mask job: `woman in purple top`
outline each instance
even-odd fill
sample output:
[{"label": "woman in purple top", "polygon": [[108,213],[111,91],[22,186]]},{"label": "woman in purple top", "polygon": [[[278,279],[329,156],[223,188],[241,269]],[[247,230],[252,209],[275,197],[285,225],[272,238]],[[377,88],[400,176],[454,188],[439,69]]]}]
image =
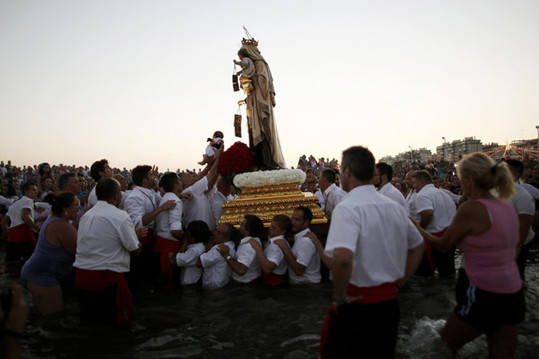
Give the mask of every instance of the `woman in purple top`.
[{"label": "woman in purple top", "polygon": [[72,266],[76,250],[77,232],[75,228],[70,222],[76,220],[80,206],[79,201],[74,194],[67,192],[62,192],[55,197],[51,210],[52,214],[42,225],[36,247],[31,257],[24,265],[21,272],[21,277],[27,281],[28,288],[32,295],[34,304],[42,315],[49,314],[63,310],[63,298],[60,284],[72,271]]},{"label": "woman in purple top", "polygon": [[[456,289],[457,306],[440,333],[442,338],[454,352],[484,332],[487,336],[490,357],[499,358],[513,358],[516,348],[516,326],[524,319],[525,305],[522,284],[516,263],[517,249],[519,242],[519,224],[517,215],[511,203],[505,202],[515,193],[514,185],[507,165],[503,162],[496,164],[487,154],[475,153],[465,156],[457,165],[457,173],[462,185],[463,191],[468,200],[460,206],[452,223],[443,237],[437,238],[419,228],[424,239],[437,249],[444,251],[455,245],[463,251],[465,267],[460,269]],[[493,188],[497,192],[498,198],[492,195]]]}]

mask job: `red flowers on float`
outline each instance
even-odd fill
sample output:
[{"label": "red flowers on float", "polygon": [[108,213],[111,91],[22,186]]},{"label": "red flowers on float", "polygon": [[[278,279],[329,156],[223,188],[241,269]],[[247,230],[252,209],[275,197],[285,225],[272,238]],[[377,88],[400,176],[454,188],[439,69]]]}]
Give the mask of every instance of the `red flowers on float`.
[{"label": "red flowers on float", "polygon": [[255,161],[248,146],[241,142],[236,142],[221,155],[218,165],[218,171],[220,175],[228,177],[233,177],[234,175],[252,170],[255,165]]}]

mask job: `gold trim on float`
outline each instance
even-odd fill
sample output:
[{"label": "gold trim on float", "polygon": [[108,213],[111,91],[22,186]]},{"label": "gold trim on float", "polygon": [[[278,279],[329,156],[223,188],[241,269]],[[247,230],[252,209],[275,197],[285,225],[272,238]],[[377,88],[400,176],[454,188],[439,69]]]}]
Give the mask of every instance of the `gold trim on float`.
[{"label": "gold trim on float", "polygon": [[309,192],[305,193],[299,190],[299,183],[286,183],[288,184],[268,185],[256,187],[248,187],[241,188],[241,195],[237,198],[222,205],[223,213],[218,224],[229,223],[237,227],[242,223],[246,214],[256,215],[264,222],[264,226],[269,227],[271,221],[275,215],[283,214],[290,217],[296,207],[301,206],[309,207],[313,214],[312,224],[328,223],[324,213],[318,204],[318,197]]}]

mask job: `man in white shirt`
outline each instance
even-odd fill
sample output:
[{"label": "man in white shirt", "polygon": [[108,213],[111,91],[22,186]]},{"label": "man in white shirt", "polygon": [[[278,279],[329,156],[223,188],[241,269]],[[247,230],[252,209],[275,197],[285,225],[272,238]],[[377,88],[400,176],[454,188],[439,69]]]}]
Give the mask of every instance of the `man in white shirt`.
[{"label": "man in white shirt", "polygon": [[218,175],[218,167],[219,159],[223,151],[223,145],[221,148],[216,151],[216,158],[211,167],[207,167],[197,176],[187,173],[182,174],[182,178],[184,183],[184,189],[182,193],[191,195],[192,199],[184,203],[184,226],[188,225],[191,221],[200,220],[206,222],[211,231],[215,229],[215,221],[210,204],[211,191],[217,181]]},{"label": "man in white shirt", "polygon": [[222,243],[218,249],[220,253],[226,260],[232,271],[232,279],[239,283],[248,284],[252,284],[256,282],[261,275],[261,269],[260,264],[256,256],[256,250],[248,243],[251,239],[255,240],[261,247],[260,235],[261,237],[264,228],[263,223],[257,216],[251,215],[245,215],[245,218],[240,227],[240,232],[243,237],[238,246],[235,258],[231,257],[229,247]]},{"label": "man in white shirt", "polygon": [[180,285],[187,285],[196,284],[200,279],[202,275],[202,269],[198,265],[200,257],[206,250],[206,246],[210,239],[211,233],[206,223],[202,221],[194,221],[189,224],[186,230],[184,238],[180,249],[175,255],[172,255],[172,262],[180,268]]},{"label": "man in white shirt", "polygon": [[357,146],[343,151],[341,181],[344,190],[348,192],[346,198],[335,208],[325,249],[327,255],[333,257],[332,269],[334,293],[334,303],[329,309],[326,321],[327,335],[321,338],[321,350],[327,358],[359,357],[368,352],[372,358],[393,358],[397,339],[399,318],[399,309],[397,297],[397,283],[402,284],[414,273],[423,253],[422,238],[402,206],[378,193],[372,184],[375,167],[374,157],[368,149]]},{"label": "man in white shirt", "polygon": [[24,195],[12,204],[9,208],[7,212],[10,222],[8,230],[8,241],[6,249],[6,261],[12,261],[30,258],[36,243],[36,237],[34,232],[39,232],[39,228],[34,219],[35,214],[34,207],[34,201],[37,196],[38,192],[37,186],[32,182],[27,182],[22,185],[21,189]]},{"label": "man in white shirt", "polygon": [[163,175],[160,181],[160,186],[165,192],[159,203],[159,207],[166,204],[169,201],[173,201],[175,205],[174,207],[164,210],[158,214],[155,221],[156,227],[156,233],[155,244],[153,250],[159,254],[160,260],[161,275],[167,282],[170,288],[173,284],[173,278],[174,268],[171,264],[169,258],[169,253],[176,253],[180,248],[180,241],[183,235],[182,230],[182,226],[183,204],[178,195],[182,192],[183,186],[176,173],[168,172]]},{"label": "man in white shirt", "polygon": [[291,222],[289,217],[285,215],[278,215],[273,218],[270,226],[268,232],[269,239],[264,250],[256,240],[251,239],[249,243],[255,250],[258,259],[261,265],[262,273],[262,277],[265,285],[272,286],[277,286],[283,284],[286,278],[287,263],[283,252],[275,242],[278,240],[284,240],[288,247],[288,242],[284,236],[291,230]]},{"label": "man in white shirt", "polygon": [[336,174],[334,170],[330,169],[326,169],[322,171],[320,176],[319,183],[320,190],[322,191],[324,198],[324,209],[327,219],[331,220],[332,211],[336,206],[344,197],[346,194],[342,189],[335,184],[336,180]]},{"label": "man in white shirt", "polygon": [[128,214],[124,211],[117,208],[121,201],[121,194],[119,182],[111,178],[103,178],[96,186],[97,203],[82,216],[79,225],[75,261],[73,265],[76,269],[75,288],[79,291],[81,325],[107,324],[126,325],[130,323],[134,309],[129,288],[123,274],[129,272],[130,256],[139,252],[140,244],[137,235],[143,235],[144,230],[135,231],[135,227]]},{"label": "man in white shirt", "polygon": [[379,162],[376,166],[374,180],[374,184],[380,194],[384,195],[398,203],[409,213],[408,204],[402,193],[396,188],[391,184],[393,170],[391,166],[383,162]]},{"label": "man in white shirt", "polygon": [[[435,187],[432,183],[432,179],[429,173],[425,170],[415,171],[412,177],[412,184],[416,194],[414,200],[415,209],[420,217],[419,225],[434,236],[441,237],[449,226],[456,214],[456,206],[453,200],[443,191]],[[425,256],[417,274],[420,275],[433,275],[436,268],[441,277],[452,278],[455,276],[455,264],[454,260],[455,252],[455,246],[445,253],[440,252],[434,248],[427,245],[427,250]]]},{"label": "man in white shirt", "polygon": [[[109,165],[108,160],[104,159],[100,159],[102,160],[95,161],[92,165],[90,169],[90,175],[94,180],[96,184],[103,178],[108,178],[112,177],[112,170]],[[96,189],[95,185],[90,192],[88,197],[88,201],[87,210],[88,210],[97,202]]]},{"label": "man in white shirt", "polygon": [[310,231],[309,227],[313,217],[311,210],[305,206],[300,206],[295,209],[291,218],[292,231],[295,233],[294,238],[294,243],[291,249],[285,239],[281,239],[274,241],[280,248],[284,254],[288,267],[289,279],[291,284],[320,283],[321,279],[320,268],[320,259],[315,246],[311,240],[307,235]]},{"label": "man in white shirt", "polygon": [[535,202],[532,196],[519,182],[521,176],[524,170],[523,162],[514,159],[510,159],[506,161],[513,176],[515,183],[515,193],[511,199],[511,201],[517,213],[519,220],[519,254],[517,258],[517,263],[521,277],[524,281],[525,277],[525,272],[526,262],[532,242],[535,237],[535,234],[532,227],[535,215]]},{"label": "man in white shirt", "polygon": [[229,255],[232,259],[235,255],[235,248],[234,239],[237,231],[232,224],[219,224],[214,232],[214,238],[209,245],[210,247],[206,252],[200,255],[200,265],[203,269],[202,284],[203,288],[208,289],[216,289],[224,287],[229,283],[231,275],[231,270],[225,258],[220,254],[219,247],[223,244],[229,248]]},{"label": "man in white shirt", "polygon": [[216,186],[214,186],[214,191],[211,191],[210,198],[210,204],[215,224],[217,225],[223,212],[222,206],[228,201],[228,197],[231,193],[230,189],[231,185],[228,183],[224,177],[220,177],[218,181]]},{"label": "man in white shirt", "polygon": [[416,222],[420,222],[420,216],[416,208],[415,202],[414,202],[416,194],[417,194],[413,187],[412,182],[412,177],[416,171],[412,170],[407,172],[403,181],[407,188],[406,200],[408,208],[409,216]]},{"label": "man in white shirt", "polygon": [[125,201],[125,210],[129,215],[133,223],[137,226],[148,228],[147,235],[141,239],[142,249],[142,253],[133,261],[132,272],[132,276],[145,282],[152,281],[159,277],[160,269],[160,260],[159,255],[154,252],[155,218],[162,212],[174,208],[177,203],[173,200],[168,200],[162,203],[159,193],[154,190],[157,186],[156,177],[156,171],[150,165],[138,165],[132,171],[132,175],[133,181],[136,187]]}]

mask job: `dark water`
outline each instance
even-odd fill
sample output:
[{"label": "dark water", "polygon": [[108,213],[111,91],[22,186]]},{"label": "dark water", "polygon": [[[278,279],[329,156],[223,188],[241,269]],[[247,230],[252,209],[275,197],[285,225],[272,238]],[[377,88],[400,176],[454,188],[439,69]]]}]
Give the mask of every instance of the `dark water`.
[{"label": "dark water", "polygon": [[[78,325],[78,306],[72,293],[67,293],[66,313],[42,321],[33,310],[27,328],[28,338],[23,341],[25,358],[268,358],[317,358],[320,332],[331,295],[331,283],[324,283],[319,285],[278,288],[231,286],[217,291],[207,291],[193,287],[175,291],[134,288],[133,293],[136,309],[134,326],[128,330],[116,330],[106,329],[90,331]],[[398,296],[401,306],[401,320],[397,358],[412,358],[421,357],[417,351],[423,343],[414,334],[424,322],[417,323],[422,318],[427,317],[434,320],[445,319],[454,307],[453,280],[413,278]],[[528,284],[527,297],[528,313],[525,322],[519,327],[519,344],[517,358],[537,358],[539,350],[539,324],[538,301],[539,288],[538,252],[534,249],[528,271]],[[460,357],[471,358],[486,357],[485,340],[481,338],[469,344]],[[15,276],[16,268],[10,265],[1,277],[2,285]]]}]

